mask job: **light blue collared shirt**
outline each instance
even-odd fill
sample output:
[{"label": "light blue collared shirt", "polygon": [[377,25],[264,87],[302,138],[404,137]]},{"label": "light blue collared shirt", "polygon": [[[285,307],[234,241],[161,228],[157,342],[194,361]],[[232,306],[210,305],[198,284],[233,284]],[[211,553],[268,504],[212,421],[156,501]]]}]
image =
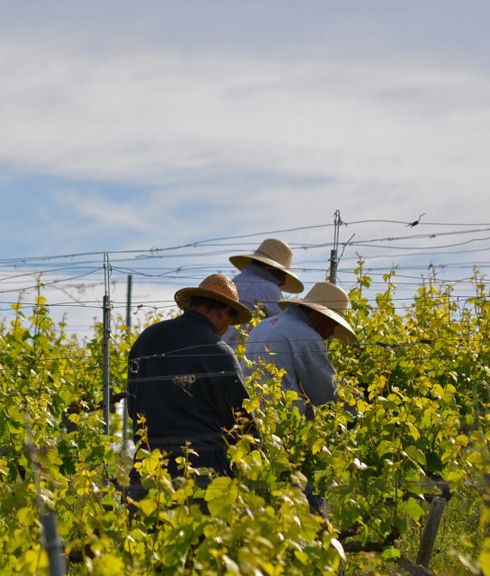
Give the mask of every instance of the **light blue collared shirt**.
[{"label": "light blue collared shirt", "polygon": [[[277,315],[282,311],[276,303],[284,297],[279,286],[280,282],[269,270],[253,263],[247,266],[237,275],[233,279],[238,292],[240,302],[254,312],[258,305],[265,314],[267,318]],[[235,326],[229,328],[222,339],[234,349],[236,349],[239,332]]]},{"label": "light blue collared shirt", "polygon": [[[336,373],[328,358],[325,343],[319,333],[314,329],[308,316],[302,309],[295,305],[289,305],[284,312],[274,317],[263,320],[251,331],[247,342],[245,355],[248,360],[255,362],[260,359],[275,364],[277,368],[284,369],[286,373],[282,380],[282,389],[287,390],[292,390],[298,393],[300,399],[296,404],[302,414],[306,408],[305,402],[307,398],[315,407],[336,399],[337,389],[334,379]],[[243,365],[245,376],[249,376],[254,370]]]}]

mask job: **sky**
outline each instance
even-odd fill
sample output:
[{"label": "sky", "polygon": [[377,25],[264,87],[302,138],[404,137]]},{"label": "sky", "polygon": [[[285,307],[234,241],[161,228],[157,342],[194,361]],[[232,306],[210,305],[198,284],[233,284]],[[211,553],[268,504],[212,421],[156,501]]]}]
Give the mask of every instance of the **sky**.
[{"label": "sky", "polygon": [[[0,295],[4,312],[39,272],[53,286],[53,303],[71,302],[78,323],[88,314],[75,303],[94,299],[89,314],[99,315],[103,253],[109,254],[112,281],[122,310],[126,275],[134,273],[135,295],[143,303],[168,300],[178,287],[197,284],[208,272],[235,274],[227,259],[231,254],[253,251],[265,237],[280,237],[293,246],[298,275],[304,275],[308,289],[313,282],[324,280],[334,234],[334,212],[341,214],[340,242],[348,272],[338,278],[347,290],[357,255],[373,256],[381,267],[484,262],[489,245],[490,111],[490,3],[486,0],[459,1],[327,0],[191,0],[0,1],[0,199]],[[223,237],[219,247],[202,241]],[[409,248],[421,247],[419,256],[403,252]],[[381,248],[373,248],[370,239],[382,239]],[[403,239],[418,232],[425,238]],[[469,241],[456,249],[443,247]],[[442,231],[460,236],[439,237]],[[460,269],[453,278],[466,276]],[[167,248],[190,245],[173,251]]]}]

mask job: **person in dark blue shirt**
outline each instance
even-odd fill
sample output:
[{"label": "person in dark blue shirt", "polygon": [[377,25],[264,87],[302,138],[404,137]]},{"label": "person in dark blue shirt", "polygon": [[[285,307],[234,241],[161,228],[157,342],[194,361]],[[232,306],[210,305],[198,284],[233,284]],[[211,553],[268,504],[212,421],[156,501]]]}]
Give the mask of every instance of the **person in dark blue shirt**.
[{"label": "person in dark blue shirt", "polygon": [[[183,455],[183,447],[188,444],[198,455],[190,454],[192,466],[212,468],[222,475],[231,475],[226,456],[227,444],[234,442],[229,432],[235,424],[238,412],[244,414],[243,401],[248,395],[243,383],[242,372],[233,350],[220,339],[230,326],[250,322],[251,312],[240,303],[235,285],[231,280],[220,274],[209,275],[197,288],[184,288],[175,293],[175,302],[185,312],[179,317],[159,322],[146,328],[138,337],[130,350],[128,370],[128,412],[133,421],[134,443],[140,439],[139,416],[144,416],[150,449],[159,449],[168,454],[168,470],[172,478],[181,475],[175,458]],[[142,499],[145,493],[141,486],[139,474],[133,466],[130,475],[130,497],[134,500]]]}]

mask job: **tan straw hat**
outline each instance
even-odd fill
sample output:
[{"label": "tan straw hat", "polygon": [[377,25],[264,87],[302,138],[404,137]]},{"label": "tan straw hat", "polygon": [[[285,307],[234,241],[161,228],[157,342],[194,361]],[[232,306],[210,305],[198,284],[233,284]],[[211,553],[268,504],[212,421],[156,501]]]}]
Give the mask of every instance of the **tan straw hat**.
[{"label": "tan straw hat", "polygon": [[341,340],[348,342],[353,342],[357,341],[357,337],[344,317],[347,310],[349,301],[348,296],[340,287],[328,282],[317,282],[304,298],[293,298],[279,301],[278,304],[284,310],[289,304],[300,305],[310,308],[334,320],[337,324],[334,331],[333,336]]},{"label": "tan straw hat", "polygon": [[247,307],[239,303],[239,296],[235,285],[232,280],[221,274],[212,274],[203,280],[198,287],[194,287],[184,288],[177,291],[174,296],[175,301],[181,310],[187,310],[191,305],[191,298],[195,296],[204,297],[224,303],[237,312],[237,314],[234,318],[232,324],[237,325],[249,322],[253,315]]},{"label": "tan straw hat", "polygon": [[291,249],[287,244],[280,240],[276,239],[265,239],[253,254],[235,255],[229,258],[230,262],[240,270],[254,261],[258,261],[285,272],[286,278],[281,287],[285,292],[295,293],[299,293],[303,291],[304,285],[295,274],[291,272],[291,267],[293,254]]}]

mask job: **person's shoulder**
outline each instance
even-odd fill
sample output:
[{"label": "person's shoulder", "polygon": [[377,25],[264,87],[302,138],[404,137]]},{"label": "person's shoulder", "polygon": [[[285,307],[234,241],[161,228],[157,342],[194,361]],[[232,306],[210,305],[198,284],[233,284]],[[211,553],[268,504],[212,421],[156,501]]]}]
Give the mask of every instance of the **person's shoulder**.
[{"label": "person's shoulder", "polygon": [[223,354],[228,355],[232,355],[230,356],[236,357],[235,352],[231,346],[224,340],[220,339],[216,342],[216,346],[221,350]]},{"label": "person's shoulder", "polygon": [[183,336],[183,335],[194,331],[191,326],[186,328],[186,321],[183,314],[175,317],[159,321],[146,327],[139,335],[135,341],[134,345],[145,345],[151,342],[161,341],[165,340],[169,344],[174,336],[180,340]]},{"label": "person's shoulder", "polygon": [[220,365],[226,369],[232,369],[238,371],[240,370],[238,360],[236,356],[235,352],[232,347],[223,340],[219,339],[213,347],[217,354],[216,359],[217,363],[218,362],[222,364]]},{"label": "person's shoulder", "polygon": [[255,325],[250,332],[249,337],[256,334],[266,332],[270,330],[280,330],[284,322],[283,315],[283,311],[280,314],[266,318],[262,320]]},{"label": "person's shoulder", "polygon": [[178,318],[174,318],[162,320],[148,326],[142,331],[139,337],[145,337],[152,336],[155,334],[167,331],[172,330],[176,320],[181,317],[176,317]]},{"label": "person's shoulder", "polygon": [[272,281],[268,281],[263,285],[266,286],[269,291],[277,295],[279,300],[283,298],[283,293],[279,285],[275,283]]},{"label": "person's shoulder", "polygon": [[145,353],[150,348],[154,346],[156,342],[161,342],[163,336],[167,331],[167,320],[157,322],[146,327],[139,333],[133,343],[130,352],[130,357],[134,357]]},{"label": "person's shoulder", "polygon": [[282,323],[285,328],[292,338],[297,338],[298,334],[305,338],[314,339],[320,337],[307,318],[296,306],[291,305],[286,308],[286,310],[277,317],[281,317]]}]

